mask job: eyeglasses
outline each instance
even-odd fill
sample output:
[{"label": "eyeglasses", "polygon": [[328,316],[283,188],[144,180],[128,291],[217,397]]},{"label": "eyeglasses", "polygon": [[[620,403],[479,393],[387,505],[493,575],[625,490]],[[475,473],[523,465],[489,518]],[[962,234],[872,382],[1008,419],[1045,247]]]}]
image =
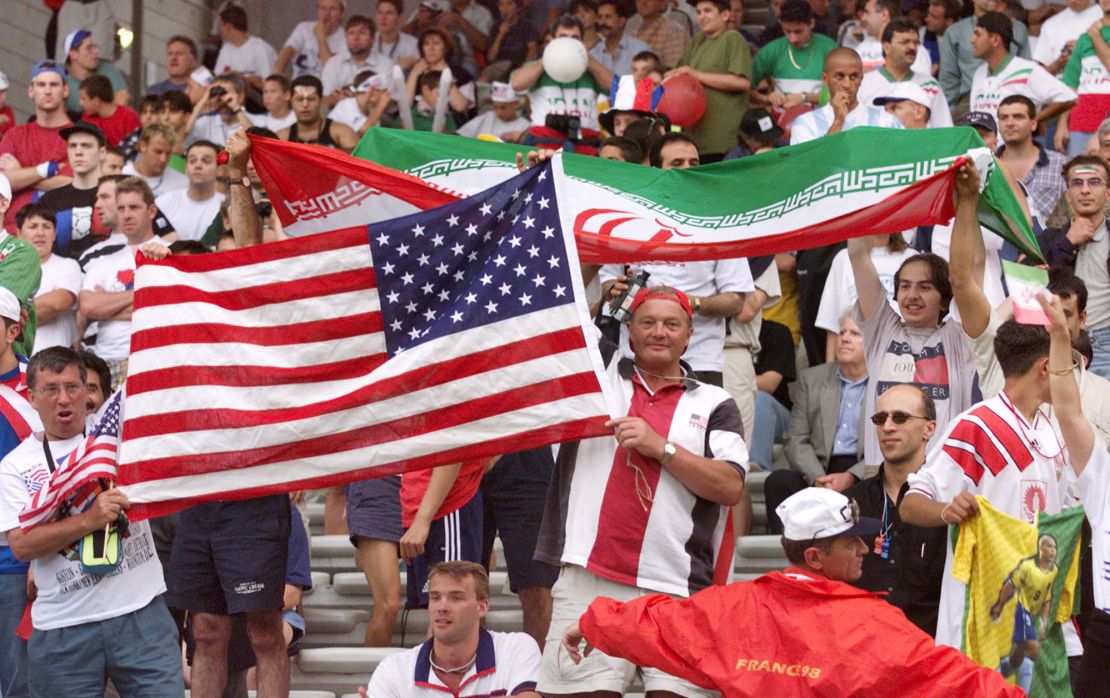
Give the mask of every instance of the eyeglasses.
[{"label": "eyeglasses", "polygon": [[1096,188],[1102,186],[1104,183],[1102,179],[1097,177],[1092,177],[1087,179],[1075,178],[1071,179],[1068,184],[1070,188],[1081,189],[1085,185],[1091,188]]},{"label": "eyeglasses", "polygon": [[874,414],[870,417],[871,422],[877,426],[882,426],[886,424],[888,418],[892,419],[896,425],[901,425],[905,423],[910,419],[919,419],[928,420],[928,418],[923,416],[914,415],[901,411],[888,412],[882,411]]},{"label": "eyeglasses", "polygon": [[68,383],[63,386],[52,384],[33,390],[37,393],[48,399],[56,399],[64,388],[68,397],[74,397],[84,386],[80,383]]}]

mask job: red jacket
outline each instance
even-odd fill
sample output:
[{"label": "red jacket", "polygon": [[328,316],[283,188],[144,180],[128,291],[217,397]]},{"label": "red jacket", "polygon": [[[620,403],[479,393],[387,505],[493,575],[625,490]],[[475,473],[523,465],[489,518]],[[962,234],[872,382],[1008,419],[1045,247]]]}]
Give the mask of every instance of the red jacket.
[{"label": "red jacket", "polygon": [[954,648],[936,646],[932,638],[908,621],[900,610],[871,593],[841,582],[815,577],[794,568],[765,575],[753,581],[707,588],[686,599],[673,599],[661,594],[641,597],[625,604],[601,596],[593,602],[579,621],[584,635],[601,652],[628,659],[639,666],[651,666],[732,697],[755,696],[760,698],[876,696],[953,697],[1026,695],[1022,690],[1006,682],[998,672],[980,666]]}]

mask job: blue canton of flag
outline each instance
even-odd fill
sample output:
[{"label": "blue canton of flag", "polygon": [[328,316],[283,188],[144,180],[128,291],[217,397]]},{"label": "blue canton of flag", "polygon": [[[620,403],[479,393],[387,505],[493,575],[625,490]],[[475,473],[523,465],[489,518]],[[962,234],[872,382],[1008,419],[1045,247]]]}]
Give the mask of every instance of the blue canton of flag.
[{"label": "blue canton of flag", "polygon": [[388,354],[392,356],[414,346],[462,331],[574,302],[569,267],[560,223],[551,164],[532,168],[499,186],[443,207],[368,227]]},{"label": "blue canton of flag", "polygon": [[120,432],[120,410],[122,402],[122,396],[118,395],[113,395],[109,400],[103,412],[97,420],[91,432],[91,437],[118,437]]}]

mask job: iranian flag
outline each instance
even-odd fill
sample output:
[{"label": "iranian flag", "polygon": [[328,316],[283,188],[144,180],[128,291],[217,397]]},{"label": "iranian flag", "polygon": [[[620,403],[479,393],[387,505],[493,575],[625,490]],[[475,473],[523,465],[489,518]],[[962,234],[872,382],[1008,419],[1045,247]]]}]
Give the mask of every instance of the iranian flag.
[{"label": "iranian flag", "polygon": [[[594,263],[679,260],[686,261],[754,256],[815,247],[857,236],[898,232],[924,225],[949,223],[954,214],[952,191],[960,158],[979,150],[980,169],[992,162],[972,128],[901,130],[861,128],[763,154],[688,170],[663,170],[571,154],[565,155],[565,190],[573,212],[573,230],[582,262]],[[515,157],[527,147],[415,131],[375,128],[369,131],[351,157],[331,155],[331,169],[322,173],[322,163],[299,160],[309,147],[318,160],[318,148],[254,139],[254,161],[289,235],[302,235],[340,226],[382,220],[484,190],[516,174]],[[1010,188],[997,171],[987,171],[979,218],[1034,260],[1042,259],[1036,240]]]}]

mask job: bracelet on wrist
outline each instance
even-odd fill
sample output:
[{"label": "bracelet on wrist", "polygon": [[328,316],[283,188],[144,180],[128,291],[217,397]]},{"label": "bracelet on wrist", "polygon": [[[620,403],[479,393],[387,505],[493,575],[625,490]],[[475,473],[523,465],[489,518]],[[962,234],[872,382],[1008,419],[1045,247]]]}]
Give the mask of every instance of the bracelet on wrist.
[{"label": "bracelet on wrist", "polygon": [[1049,368],[1049,372],[1051,375],[1062,376],[1067,376],[1072,374],[1075,367],[1074,363],[1072,366],[1065,368]]},{"label": "bracelet on wrist", "polygon": [[941,511],[940,514],[940,518],[942,522],[946,525],[951,525],[952,522],[948,521],[945,516],[946,512],[950,509],[952,503],[948,503]]}]

